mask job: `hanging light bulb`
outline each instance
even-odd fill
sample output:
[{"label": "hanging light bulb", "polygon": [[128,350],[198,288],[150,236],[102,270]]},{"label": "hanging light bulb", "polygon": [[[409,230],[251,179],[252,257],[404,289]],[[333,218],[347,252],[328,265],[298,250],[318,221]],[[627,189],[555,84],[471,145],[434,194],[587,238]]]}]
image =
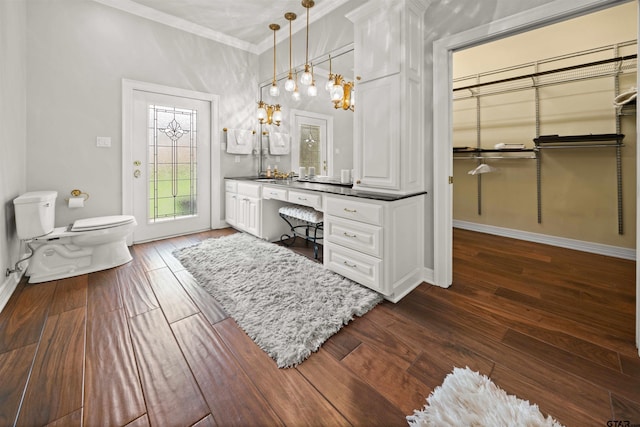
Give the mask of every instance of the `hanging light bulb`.
[{"label": "hanging light bulb", "polygon": [[330,95],[331,93],[331,98],[332,102],[341,101],[344,95],[344,90],[342,84],[343,79],[341,75],[335,75],[333,84],[331,90]]},{"label": "hanging light bulb", "polygon": [[266,105],[263,101],[259,101],[258,105],[257,116],[258,119],[260,123],[262,123],[266,122],[267,116]]},{"label": "hanging light bulb", "polygon": [[307,95],[311,97],[313,97],[317,96],[318,91],[316,86],[314,77],[313,66],[311,66],[311,74],[312,78],[311,83],[308,87],[307,90]]},{"label": "hanging light bulb", "polygon": [[333,85],[333,82],[334,76],[332,73],[332,64],[331,55],[329,55],[329,72],[328,79],[325,85],[325,90],[328,92],[330,92]]},{"label": "hanging light bulb", "polygon": [[292,21],[296,19],[297,15],[291,12],[289,12],[284,15],[289,22],[289,38],[290,44],[289,42],[290,47],[289,52],[289,70],[288,77],[285,83],[285,90],[289,92],[293,92],[296,87],[296,83],[293,79],[292,72],[292,32],[291,28],[292,24]]},{"label": "hanging light bulb", "polygon": [[278,97],[280,92],[277,85],[276,76],[276,31],[280,29],[280,26],[277,24],[270,24],[269,27],[273,32],[273,77],[272,84],[269,89],[269,94],[273,97]]},{"label": "hanging light bulb", "polygon": [[304,85],[310,85],[312,81],[312,74],[310,70],[309,62],[308,58],[309,46],[309,9],[314,6],[314,0],[302,0],[302,6],[306,8],[306,56],[304,72],[301,76],[300,83]]},{"label": "hanging light bulb", "polygon": [[280,105],[276,103],[275,108],[275,109],[272,116],[273,123],[274,122],[278,127],[282,121],[283,117],[282,112],[280,109]]},{"label": "hanging light bulb", "polygon": [[292,94],[292,98],[297,101],[300,100],[300,92],[299,92],[297,84],[295,83],[297,80],[297,71],[295,74],[294,86],[294,90]]}]

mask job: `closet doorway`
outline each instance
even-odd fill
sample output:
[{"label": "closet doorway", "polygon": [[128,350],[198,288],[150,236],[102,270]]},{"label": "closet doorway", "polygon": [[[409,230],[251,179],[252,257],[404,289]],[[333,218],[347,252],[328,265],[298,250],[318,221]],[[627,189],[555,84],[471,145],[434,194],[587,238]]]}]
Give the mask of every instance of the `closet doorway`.
[{"label": "closet doorway", "polygon": [[[454,54],[472,46],[478,46],[483,43],[521,34],[546,24],[564,21],[598,11],[609,6],[621,6],[622,2],[610,1],[586,2],[570,5],[563,2],[553,2],[543,8],[538,8],[503,20],[497,25],[479,27],[438,41],[434,43],[434,107],[434,141],[439,142],[434,144],[434,247],[439,249],[434,251],[434,282],[441,286],[449,286],[452,281],[452,231],[454,214],[453,210],[454,202],[453,186],[449,184],[449,177],[454,175],[455,167],[451,148],[455,146],[453,131],[453,118],[450,112],[455,108],[451,99]],[[626,215],[625,221],[626,227],[625,233],[631,233],[632,246],[635,246],[637,215],[633,208],[633,215]],[[634,207],[637,197],[635,188],[630,188],[631,192],[625,202]],[[631,7],[637,29],[637,1],[626,6]],[[636,315],[636,344],[640,344],[640,323]],[[632,145],[635,147],[637,139],[634,129]],[[533,217],[536,224],[536,210],[534,201]],[[637,154],[631,161],[634,167],[637,162]],[[629,248],[629,253],[636,254],[635,248]],[[636,281],[636,296],[640,288]],[[522,160],[522,162],[535,162],[535,160]],[[636,78],[633,86],[638,86]],[[637,42],[635,42],[635,49],[637,53]],[[636,116],[634,111],[631,121]],[[626,187],[637,187],[631,184]],[[530,141],[529,148],[534,144]],[[496,143],[509,141],[494,141]],[[585,130],[584,134],[591,133]],[[640,183],[636,177],[635,182]]]}]

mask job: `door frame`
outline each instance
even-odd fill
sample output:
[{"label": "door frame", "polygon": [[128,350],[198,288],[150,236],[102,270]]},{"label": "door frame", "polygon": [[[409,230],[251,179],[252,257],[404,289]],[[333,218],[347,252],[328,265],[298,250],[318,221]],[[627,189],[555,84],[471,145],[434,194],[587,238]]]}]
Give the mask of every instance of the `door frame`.
[{"label": "door frame", "polygon": [[[122,213],[128,215],[133,215],[133,126],[132,119],[134,90],[142,91],[174,96],[189,98],[210,102],[210,137],[211,141],[210,154],[210,188],[211,194],[210,205],[210,228],[214,229],[223,227],[221,208],[223,204],[221,198],[223,182],[222,177],[218,115],[219,111],[219,96],[213,94],[151,83],[127,79],[122,79]],[[130,234],[127,244],[132,245],[132,238]]]},{"label": "door frame", "polygon": [[[334,169],[333,164],[333,116],[313,112],[304,110],[292,109],[290,113],[290,119],[291,127],[290,132],[292,136],[291,145],[291,167],[293,171],[297,171],[299,165],[299,154],[300,150],[299,145],[300,134],[299,131],[300,127],[298,122],[299,118],[304,122],[304,118],[308,118],[316,120],[323,120],[326,122],[325,137],[326,141],[325,154],[326,161],[328,162],[328,168],[325,175],[333,176]],[[316,172],[318,175],[322,175],[321,170]],[[296,147],[294,151],[294,146]]]},{"label": "door frame", "polygon": [[[640,5],[640,0],[557,0],[550,3],[456,34],[434,41],[433,46],[433,157],[433,248],[433,284],[443,287],[451,286],[453,273],[453,232],[453,200],[450,179],[453,175],[452,132],[452,55],[454,51],[521,33],[533,29],[632,1]],[[640,351],[640,286],[639,252],[636,248],[636,345]],[[636,223],[640,228],[640,172],[637,174],[636,195]],[[636,164],[640,171],[640,150],[637,151]],[[636,240],[640,242],[640,230],[637,226]],[[640,78],[637,79],[638,87],[640,87]],[[639,132],[636,143],[640,141]]]}]

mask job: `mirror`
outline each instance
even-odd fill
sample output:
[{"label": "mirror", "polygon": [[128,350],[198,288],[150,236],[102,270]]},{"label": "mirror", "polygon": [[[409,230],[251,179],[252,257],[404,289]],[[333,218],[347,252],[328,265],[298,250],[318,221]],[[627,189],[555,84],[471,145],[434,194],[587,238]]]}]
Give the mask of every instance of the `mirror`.
[{"label": "mirror", "polygon": [[[325,89],[328,80],[331,64],[331,72],[343,76],[345,81],[354,82],[354,64],[353,45],[351,44],[308,61],[313,65],[313,73],[318,96],[310,96],[306,93],[307,87],[299,84],[299,76],[305,65],[295,67],[293,72],[298,71],[298,89],[301,95],[297,101],[291,93],[284,90],[284,83],[289,72],[276,76],[280,92],[279,97],[272,97],[269,93],[271,79],[259,85],[261,100],[270,105],[280,104],[282,115],[282,122],[279,126],[273,125],[261,125],[262,171],[266,170],[268,166],[275,167],[284,172],[294,171],[296,175],[302,166],[308,171],[312,166],[319,179],[340,179],[341,169],[353,169],[353,128],[354,120],[353,111],[334,107],[329,91]],[[270,149],[270,132],[290,135],[291,147],[287,155],[273,155],[279,151]]]}]

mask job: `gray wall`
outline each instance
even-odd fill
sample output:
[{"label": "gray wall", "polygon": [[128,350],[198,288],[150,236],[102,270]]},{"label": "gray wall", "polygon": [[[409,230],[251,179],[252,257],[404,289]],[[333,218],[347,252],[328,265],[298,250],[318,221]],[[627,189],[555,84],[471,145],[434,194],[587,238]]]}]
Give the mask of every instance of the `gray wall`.
[{"label": "gray wall", "polygon": [[[20,243],[16,236],[13,203],[13,199],[26,190],[26,142],[27,138],[26,115],[26,76],[27,72],[25,50],[26,52],[26,6],[23,0],[0,1],[0,53],[3,57],[0,61],[0,198],[2,205],[0,212],[0,256],[2,273],[19,259]],[[4,294],[5,290],[17,276],[6,278],[3,273],[0,280],[0,295]]]},{"label": "gray wall", "polygon": [[[122,119],[121,80],[125,78],[220,95],[219,127],[248,128],[254,125],[255,103],[257,83],[257,55],[249,53],[108,7],[96,2],[83,0],[36,0],[27,3],[27,66],[28,70],[27,119],[29,126],[27,146],[27,189],[32,190],[50,189],[59,191],[56,210],[56,226],[66,225],[79,218],[122,213],[121,123]],[[241,156],[241,163],[234,163],[232,157],[224,154],[222,175],[249,175],[255,170],[253,156]],[[91,195],[84,209],[70,210],[63,201],[75,187]],[[96,136],[111,136],[112,148],[96,148]]]}]

